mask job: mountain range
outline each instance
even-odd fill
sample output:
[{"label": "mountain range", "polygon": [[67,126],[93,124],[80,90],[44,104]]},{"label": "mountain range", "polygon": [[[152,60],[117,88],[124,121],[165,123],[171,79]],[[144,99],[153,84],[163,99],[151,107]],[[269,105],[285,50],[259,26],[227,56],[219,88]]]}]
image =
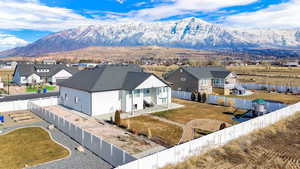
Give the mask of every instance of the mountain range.
[{"label": "mountain range", "polygon": [[235,28],[207,22],[197,18],[188,18],[175,21],[147,22],[109,23],[104,23],[100,25],[94,25],[70,29],[51,34],[28,45],[0,52],[0,57],[19,56],[37,56],[48,53],[74,50],[94,46],[144,46],[153,45],[169,47],[181,48],[217,50],[220,49],[247,49],[268,48],[291,49],[299,49],[300,45],[300,30],[296,29],[257,29]]}]

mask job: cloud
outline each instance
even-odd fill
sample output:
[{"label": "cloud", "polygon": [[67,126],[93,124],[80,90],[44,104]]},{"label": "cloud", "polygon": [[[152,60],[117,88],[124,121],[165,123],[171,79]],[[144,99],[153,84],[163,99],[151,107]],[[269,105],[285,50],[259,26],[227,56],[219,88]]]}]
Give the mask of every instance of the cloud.
[{"label": "cloud", "polygon": [[123,4],[125,1],[126,0],[116,0],[118,3]]},{"label": "cloud", "polygon": [[17,47],[24,46],[28,44],[28,42],[22,39],[15,37],[17,36],[6,34],[0,34],[0,51],[8,49]]},{"label": "cloud", "polygon": [[154,7],[150,8],[146,8],[138,10],[131,11],[127,13],[127,19],[131,18],[129,19],[148,21],[158,20],[169,17],[187,14],[192,14],[198,12],[209,12],[223,8],[228,7],[243,5],[246,5],[257,1],[259,0],[163,0],[163,1]]},{"label": "cloud", "polygon": [[226,18],[224,22],[225,24],[243,27],[247,27],[272,28],[299,28],[300,26],[300,11],[299,13],[300,5],[300,1],[298,0],[292,0],[288,2],[270,6],[268,8],[256,11],[256,12],[241,13],[236,15],[232,15]]},{"label": "cloud", "polygon": [[90,19],[76,13],[70,9],[54,7],[49,7],[38,2],[38,0],[0,0],[0,29],[30,29],[35,30],[58,31],[64,29],[77,27],[79,26],[97,24],[101,23],[101,21],[94,19]]}]

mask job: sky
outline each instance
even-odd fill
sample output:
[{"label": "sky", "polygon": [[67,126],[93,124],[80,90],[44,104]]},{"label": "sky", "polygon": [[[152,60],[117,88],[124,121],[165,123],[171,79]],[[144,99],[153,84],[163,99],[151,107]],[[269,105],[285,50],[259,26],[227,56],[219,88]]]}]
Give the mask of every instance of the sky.
[{"label": "sky", "polygon": [[135,21],[149,22],[173,20],[177,20],[189,17],[196,17],[212,23],[221,24],[228,26],[251,28],[269,28],[300,29],[300,0],[0,0],[0,51],[29,44],[51,33],[60,31],[66,29],[80,27],[78,26],[92,25],[104,23],[128,22]]}]

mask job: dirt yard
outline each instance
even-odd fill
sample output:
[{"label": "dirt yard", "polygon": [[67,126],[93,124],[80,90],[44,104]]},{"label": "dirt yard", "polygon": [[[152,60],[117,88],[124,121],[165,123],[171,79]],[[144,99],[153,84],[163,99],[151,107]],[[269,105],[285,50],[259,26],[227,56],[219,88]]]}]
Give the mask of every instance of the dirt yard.
[{"label": "dirt yard", "polygon": [[5,127],[9,127],[22,124],[28,124],[41,121],[41,119],[37,116],[31,112],[26,110],[22,111],[20,111],[8,112],[1,113],[4,117],[4,123],[2,125]]},{"label": "dirt yard", "polygon": [[183,124],[185,124],[192,120],[197,119],[214,119],[227,122],[230,124],[235,124],[238,122],[233,121],[232,118],[233,117],[232,113],[239,114],[246,112],[246,110],[236,110],[232,108],[228,107],[212,105],[190,101],[179,99],[173,98],[172,101],[179,104],[185,105],[185,107],[177,109],[161,112],[156,113],[152,114],[152,115],[160,117]]},{"label": "dirt yard", "polygon": [[130,130],[147,135],[149,138],[149,132],[151,133],[150,135],[152,135],[152,139],[162,140],[166,145],[171,146],[179,143],[179,141],[182,135],[182,128],[178,126],[155,119],[148,116],[141,115],[143,116],[139,116],[127,119],[122,120],[122,123],[124,126],[128,126],[128,122],[129,120]]},{"label": "dirt yard", "polygon": [[69,155],[69,151],[63,147],[51,140],[49,134],[44,129],[37,127],[26,128],[18,129],[7,134],[0,135],[0,150],[1,148],[0,155],[0,169],[20,169],[25,167],[25,165],[31,166],[63,158]]},{"label": "dirt yard", "polygon": [[221,148],[213,150],[203,155],[193,157],[182,163],[175,165],[166,166],[164,169],[181,169],[185,168],[194,169],[194,168],[201,169],[300,169],[300,116],[299,112],[296,116],[280,122],[272,126],[243,137],[237,140],[233,141]]},{"label": "dirt yard", "polygon": [[8,69],[0,69],[0,79],[1,77],[2,81],[5,81],[10,80],[8,81],[12,80],[12,76],[14,72],[14,70]]}]

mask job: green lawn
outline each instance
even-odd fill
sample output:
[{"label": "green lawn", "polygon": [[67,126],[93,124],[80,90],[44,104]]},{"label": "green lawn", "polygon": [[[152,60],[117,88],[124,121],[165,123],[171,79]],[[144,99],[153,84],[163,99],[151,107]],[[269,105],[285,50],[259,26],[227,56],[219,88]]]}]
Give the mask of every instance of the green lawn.
[{"label": "green lawn", "polygon": [[25,165],[31,166],[63,158],[69,155],[69,151],[60,145],[51,140],[48,132],[43,129],[39,127],[31,127],[27,128],[18,129],[9,133],[4,135],[0,135],[0,169],[20,169],[25,167]]},{"label": "green lawn", "polygon": [[56,86],[46,85],[48,86],[33,86],[35,87],[31,86],[27,87],[26,90],[28,92],[38,92],[38,88],[40,87],[42,93],[43,91],[43,89],[46,88],[47,90],[48,91],[52,91],[56,89]]}]

